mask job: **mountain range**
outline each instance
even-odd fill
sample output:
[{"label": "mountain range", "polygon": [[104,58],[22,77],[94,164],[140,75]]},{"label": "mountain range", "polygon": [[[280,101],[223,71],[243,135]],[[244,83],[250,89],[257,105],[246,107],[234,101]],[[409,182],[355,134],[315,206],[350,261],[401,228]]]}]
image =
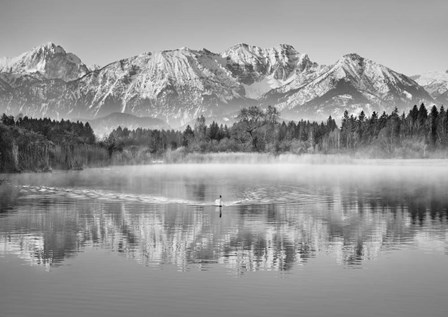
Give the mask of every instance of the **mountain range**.
[{"label": "mountain range", "polygon": [[363,109],[368,115],[374,112],[391,111],[396,107],[401,111],[421,102],[445,104],[448,99],[448,73],[431,73],[409,77],[356,54],[347,54],[331,65],[320,65],[312,61],[307,54],[300,53],[291,46],[283,44],[267,49],[245,44],[238,44],[220,53],[215,53],[206,49],[194,50],[187,48],[144,53],[117,61],[101,67],[89,67],[76,55],[53,43],[48,43],[16,57],[0,59],[0,112],[16,115],[20,113],[35,117],[94,120],[113,114],[113,122],[117,123],[122,112],[123,122],[128,122],[133,117],[155,118],[154,125],[180,127],[193,122],[200,115],[222,123],[230,122],[240,108],[255,105],[266,107],[273,104],[281,112],[282,118],[296,120],[302,119],[325,120],[330,115],[339,119],[346,109],[351,113],[359,113]]}]

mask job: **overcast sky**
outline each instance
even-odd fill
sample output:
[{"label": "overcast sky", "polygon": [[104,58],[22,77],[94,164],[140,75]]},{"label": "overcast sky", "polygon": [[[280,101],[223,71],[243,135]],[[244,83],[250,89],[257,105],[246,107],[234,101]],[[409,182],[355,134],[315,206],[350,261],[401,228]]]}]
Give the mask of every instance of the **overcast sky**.
[{"label": "overcast sky", "polygon": [[271,47],[280,43],[292,44],[298,52],[307,53],[313,61],[322,64],[332,64],[343,55],[354,52],[383,64],[397,71],[410,75],[430,71],[448,69],[448,0],[369,0],[277,0],[273,1],[255,0],[73,0],[0,0],[0,56],[15,56],[41,44],[51,41],[62,46],[68,51],[77,54],[85,63],[103,65],[116,60],[145,52],[179,48],[185,46],[195,49],[206,48],[215,52],[220,52],[233,45],[242,42],[263,47]]}]

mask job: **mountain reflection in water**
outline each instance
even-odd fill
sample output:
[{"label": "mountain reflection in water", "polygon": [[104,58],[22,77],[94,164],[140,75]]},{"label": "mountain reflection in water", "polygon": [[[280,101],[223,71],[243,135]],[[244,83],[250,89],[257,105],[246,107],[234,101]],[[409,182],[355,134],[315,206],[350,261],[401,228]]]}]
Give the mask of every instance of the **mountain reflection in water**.
[{"label": "mountain reflection in water", "polygon": [[422,248],[448,255],[448,199],[439,183],[414,183],[409,186],[401,183],[376,181],[365,186],[352,182],[297,184],[293,182],[263,182],[247,185],[238,185],[239,199],[221,209],[202,202],[215,193],[206,192],[211,187],[200,179],[184,178],[181,182],[183,193],[186,203],[146,203],[137,199],[104,200],[87,190],[63,195],[54,187],[48,195],[44,186],[31,192],[29,188],[9,187],[0,206],[0,255],[15,254],[29,263],[48,267],[63,265],[66,258],[75,256],[87,248],[100,248],[119,253],[147,266],[156,267],[173,264],[181,271],[196,269],[209,270],[215,265],[222,265],[238,275],[248,271],[269,270],[286,271],[296,266],[306,265],[309,259],[328,253],[341,265],[356,268],[386,252],[408,248]]}]

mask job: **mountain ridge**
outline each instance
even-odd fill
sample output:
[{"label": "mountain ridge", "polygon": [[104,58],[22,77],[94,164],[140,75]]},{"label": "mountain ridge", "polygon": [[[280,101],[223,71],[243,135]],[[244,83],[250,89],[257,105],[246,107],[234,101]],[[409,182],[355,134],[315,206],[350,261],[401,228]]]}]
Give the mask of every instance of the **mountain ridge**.
[{"label": "mountain ridge", "polygon": [[174,127],[181,126],[203,114],[206,118],[221,117],[250,105],[275,106],[291,118],[324,119],[331,115],[339,118],[345,109],[355,112],[389,111],[395,107],[402,108],[424,101],[434,103],[434,98],[414,80],[355,53],[346,54],[332,65],[320,65],[312,61],[307,54],[298,52],[292,45],[280,44],[271,48],[263,48],[243,43],[237,44],[220,53],[214,53],[206,49],[197,50],[185,48],[144,53],[110,63],[102,67],[90,69],[74,54],[66,52],[62,47],[51,42],[15,57],[0,61],[0,110],[13,114],[22,113],[26,115],[65,118],[85,117],[94,119],[118,112],[159,119]]}]

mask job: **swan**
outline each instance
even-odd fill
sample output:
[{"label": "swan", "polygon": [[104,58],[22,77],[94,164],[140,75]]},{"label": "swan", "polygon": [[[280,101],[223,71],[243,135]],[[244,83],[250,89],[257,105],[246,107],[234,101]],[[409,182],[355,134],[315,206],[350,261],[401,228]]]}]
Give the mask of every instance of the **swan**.
[{"label": "swan", "polygon": [[215,200],[215,205],[221,207],[222,207],[223,203],[222,201],[222,197],[221,195],[218,197],[220,198]]}]

